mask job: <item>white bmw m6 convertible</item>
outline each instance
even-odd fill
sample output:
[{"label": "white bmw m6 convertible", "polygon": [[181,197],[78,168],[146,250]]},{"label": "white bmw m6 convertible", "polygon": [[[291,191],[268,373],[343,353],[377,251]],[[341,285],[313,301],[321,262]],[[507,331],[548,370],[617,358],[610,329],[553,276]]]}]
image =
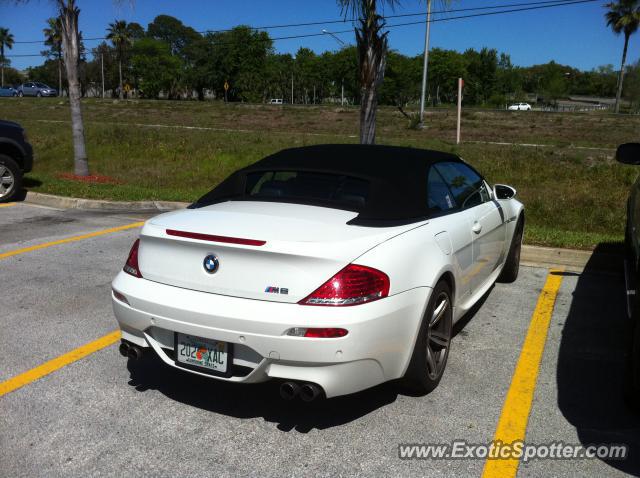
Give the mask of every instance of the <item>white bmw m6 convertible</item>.
[{"label": "white bmw m6 convertible", "polygon": [[147,221],[132,248],[125,265],[112,284],[113,309],[122,331],[121,353],[135,360],[152,351],[167,365],[205,377],[240,383],[254,383],[275,379],[281,381],[280,392],[284,399],[299,397],[304,401],[353,393],[398,378],[422,394],[432,391],[442,379],[450,348],[453,325],[498,281],[512,282],[517,278],[524,225],[524,209],[511,186],[488,184],[479,173],[454,154],[391,146],[323,145],[283,150],[236,172],[186,209],[159,215]]}]

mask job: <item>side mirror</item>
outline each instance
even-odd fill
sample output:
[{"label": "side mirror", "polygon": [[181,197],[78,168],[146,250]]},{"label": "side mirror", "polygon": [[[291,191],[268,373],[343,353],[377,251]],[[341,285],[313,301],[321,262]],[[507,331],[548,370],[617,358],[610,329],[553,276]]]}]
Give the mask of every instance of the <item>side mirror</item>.
[{"label": "side mirror", "polygon": [[496,184],[493,188],[494,197],[499,200],[504,200],[511,199],[516,196],[516,189],[508,185]]},{"label": "side mirror", "polygon": [[616,155],[616,160],[621,163],[625,164],[636,165],[640,165],[640,143],[627,143],[621,145],[617,148]]}]

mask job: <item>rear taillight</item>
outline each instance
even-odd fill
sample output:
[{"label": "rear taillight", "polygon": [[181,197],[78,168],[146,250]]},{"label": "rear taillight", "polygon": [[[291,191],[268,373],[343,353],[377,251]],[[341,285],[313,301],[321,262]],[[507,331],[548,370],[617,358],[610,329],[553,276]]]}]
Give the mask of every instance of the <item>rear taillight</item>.
[{"label": "rear taillight", "polygon": [[302,305],[348,306],[370,302],[388,296],[390,287],[389,277],[385,273],[369,267],[352,264],[343,269],[322,285],[314,292],[298,303]]},{"label": "rear taillight", "polygon": [[138,278],[142,278],[142,275],[139,269],[138,260],[139,238],[133,244],[123,270],[127,273]]}]

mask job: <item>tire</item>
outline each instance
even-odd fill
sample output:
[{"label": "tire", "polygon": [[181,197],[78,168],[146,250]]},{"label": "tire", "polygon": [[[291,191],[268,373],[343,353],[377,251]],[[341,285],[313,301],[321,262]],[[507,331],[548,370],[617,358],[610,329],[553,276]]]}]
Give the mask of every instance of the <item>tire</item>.
[{"label": "tire", "polygon": [[624,389],[625,400],[630,408],[636,412],[640,412],[640,299],[635,298],[632,319],[629,326],[631,328],[629,336],[629,344],[627,349],[625,381]]},{"label": "tire", "polygon": [[450,349],[453,323],[451,290],[447,282],[441,280],[433,290],[419,330],[410,363],[404,377],[404,385],[411,390],[420,394],[426,394],[434,390],[438,385],[444,373]]},{"label": "tire", "polygon": [[10,202],[22,188],[22,172],[16,162],[10,157],[6,155],[0,154],[0,203],[6,202]]},{"label": "tire", "polygon": [[19,91],[18,94],[19,97],[23,97],[24,95],[22,91]]},{"label": "tire", "polygon": [[631,236],[629,228],[629,224],[628,219],[627,219],[625,227],[624,248],[625,259],[630,260],[631,260],[632,256],[632,243]]},{"label": "tire", "polygon": [[522,241],[524,229],[524,222],[521,216],[516,226],[508,254],[503,268],[497,280],[504,283],[514,283],[518,276],[519,270],[521,250]]},{"label": "tire", "polygon": [[37,92],[36,96],[39,98],[43,97],[42,96],[42,93],[41,92]]},{"label": "tire", "polygon": [[625,227],[624,248],[624,256],[627,263],[631,270],[634,275],[637,270],[637,261],[636,263],[632,238],[629,226],[628,219]]}]

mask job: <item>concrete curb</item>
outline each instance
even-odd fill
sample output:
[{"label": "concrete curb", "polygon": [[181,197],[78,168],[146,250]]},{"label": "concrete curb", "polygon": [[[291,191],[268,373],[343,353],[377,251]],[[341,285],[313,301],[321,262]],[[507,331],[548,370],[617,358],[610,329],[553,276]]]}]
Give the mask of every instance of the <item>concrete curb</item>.
[{"label": "concrete curb", "polygon": [[616,274],[622,271],[624,258],[622,254],[610,253],[594,253],[593,251],[575,250],[523,245],[521,253],[521,265],[535,267],[547,268],[562,267],[568,272],[575,272],[579,273],[583,272],[588,265],[589,271],[595,272]]},{"label": "concrete curb", "polygon": [[[521,265],[544,268],[563,267],[569,272],[582,272],[589,262],[589,268],[601,271],[613,272],[618,271],[622,260],[620,256],[613,254],[601,254],[595,255],[590,251],[563,249],[523,245],[521,255]],[[118,201],[98,200],[64,197],[34,192],[28,192],[24,201],[28,203],[62,209],[73,209],[120,212],[162,212],[185,208],[189,203],[183,202],[161,201]]]},{"label": "concrete curb", "polygon": [[186,208],[190,204],[185,202],[161,201],[119,201],[97,200],[67,197],[53,195],[28,191],[24,201],[26,203],[62,209],[74,209],[106,211],[127,212],[151,212],[155,211],[160,212]]},{"label": "concrete curb", "polygon": [[586,251],[566,249],[560,249],[527,245],[523,245],[521,253],[521,264],[526,265],[541,265],[546,267],[563,266],[568,270],[583,269],[593,254],[591,251]]}]

